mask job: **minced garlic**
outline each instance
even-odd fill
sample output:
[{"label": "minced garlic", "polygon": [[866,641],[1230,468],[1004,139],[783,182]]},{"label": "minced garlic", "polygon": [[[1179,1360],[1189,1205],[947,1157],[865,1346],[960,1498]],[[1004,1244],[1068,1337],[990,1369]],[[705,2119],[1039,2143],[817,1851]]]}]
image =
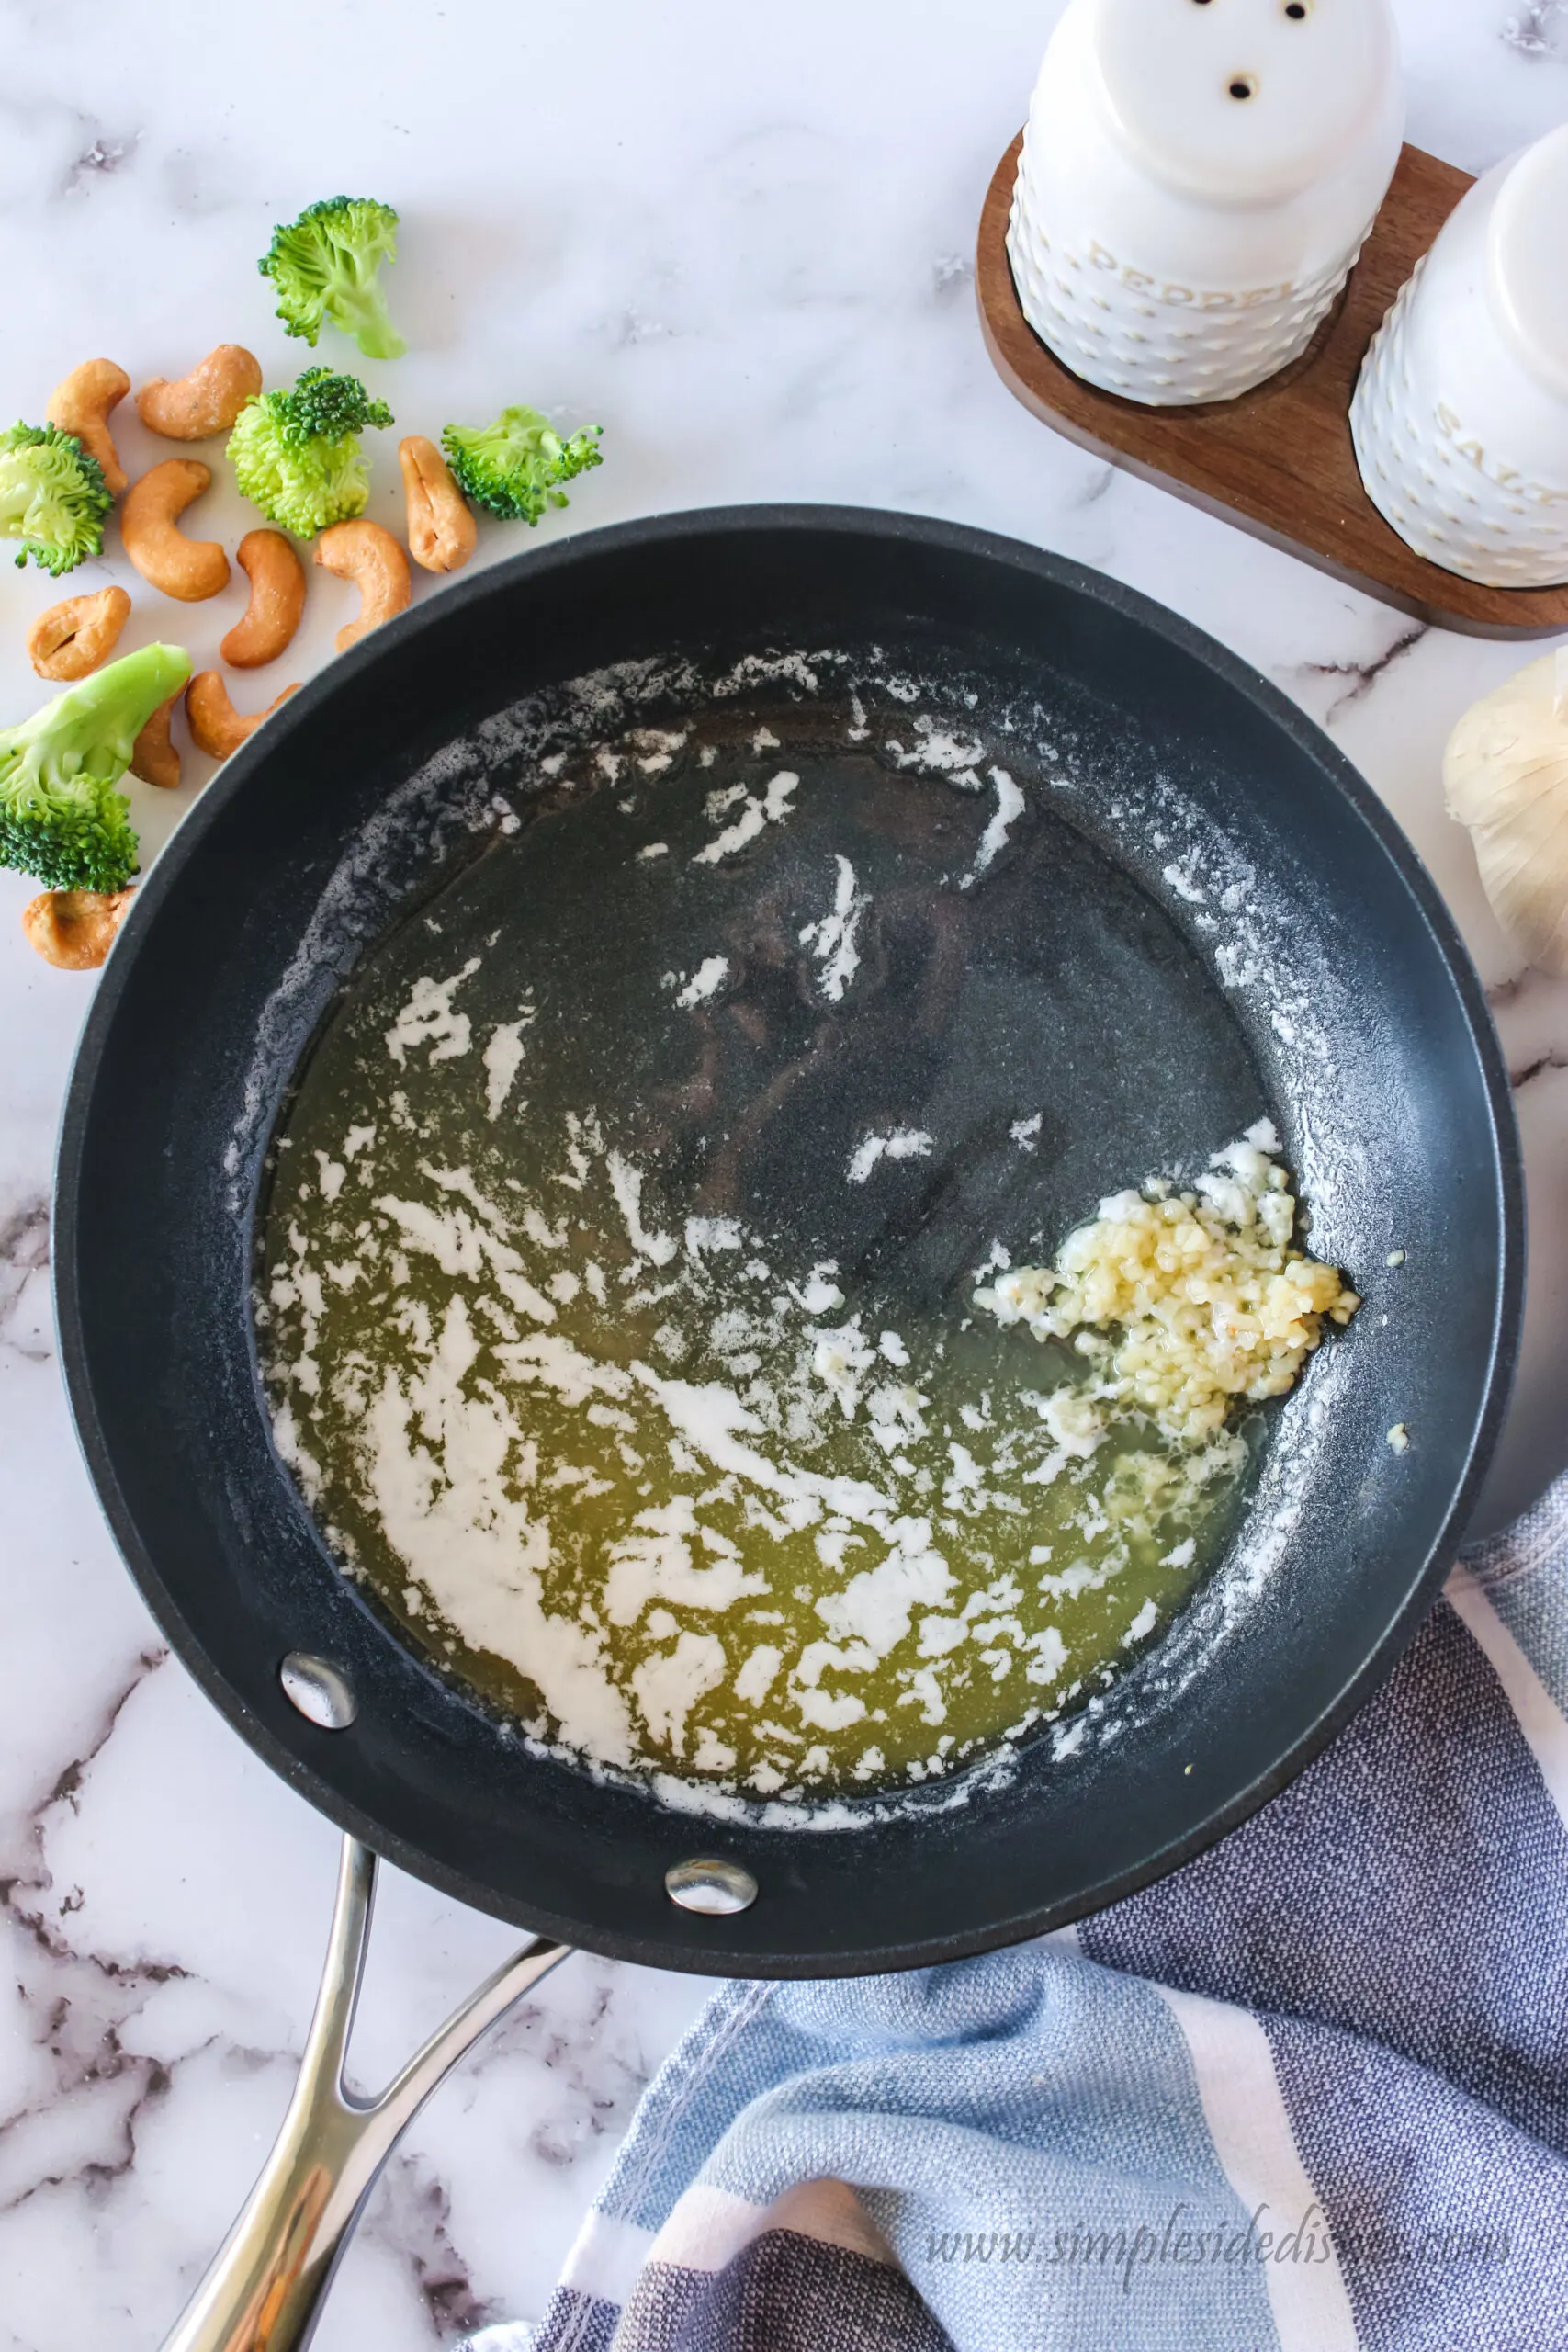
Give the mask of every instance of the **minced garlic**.
[{"label": "minced garlic", "polygon": [[1194,1190],[1161,1196],[1162,1187],[1122,1193],[1101,1203],[1098,1216],[1068,1236],[1054,1268],[1025,1267],[1007,1272],[976,1294],[976,1303],[1005,1324],[1024,1322],[1037,1340],[1121,1330],[1088,1396],[1147,1415],[1163,1435],[1184,1443],[1202,1441],[1220,1430],[1236,1401],[1258,1402],[1285,1394],[1324,1334],[1324,1319],[1347,1325],[1361,1302],[1337,1272],[1292,1246],[1296,1207],[1284,1170],[1269,1156],[1280,1148],[1272,1125],[1264,1120],[1216,1159]]}]

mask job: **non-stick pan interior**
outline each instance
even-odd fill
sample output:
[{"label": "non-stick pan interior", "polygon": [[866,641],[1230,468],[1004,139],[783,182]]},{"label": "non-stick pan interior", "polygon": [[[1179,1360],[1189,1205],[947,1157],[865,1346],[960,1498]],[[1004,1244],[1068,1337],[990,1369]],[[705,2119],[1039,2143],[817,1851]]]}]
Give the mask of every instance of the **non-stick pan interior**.
[{"label": "non-stick pan interior", "polygon": [[[136,1577],[184,1656],[246,1736],[316,1803],[395,1860],[487,1908],[599,1948],[682,1967],[805,1973],[911,1964],[1060,1923],[1168,1867],[1283,1782],[1397,1652],[1440,1575],[1499,1417],[1517,1309],[1517,1183],[1506,1085],[1475,984],[1434,893],[1362,786],[1314,729],[1242,667],[1143,600],[1031,550],[943,526],[821,509],[674,517],[574,541],[449,591],[315,683],[214,786],[152,875],[104,980],[77,1068],[62,1155],[59,1300],[72,1390],[89,1463]],[[268,1141],[299,1062],[350,976],[454,873],[482,907],[536,878],[515,933],[579,1012],[578,1047],[601,1092],[655,1108],[644,1143],[676,1170],[716,1126],[732,1142],[705,1179],[762,1223],[905,1298],[953,1299],[987,1243],[1066,1231],[1103,1193],[1158,1170],[1190,1171],[1261,1114],[1273,1116],[1312,1214],[1312,1248],[1350,1270],[1367,1306],[1274,1418],[1257,1488],[1224,1561],[1172,1634],[1099,1702],[1009,1758],[899,1803],[703,1817],[533,1753],[400,1640],[331,1563],[274,1450],[257,1385],[250,1308],[251,1236]],[[695,968],[717,935],[762,985],[789,892],[850,849],[883,916],[869,933],[888,970],[871,1018],[738,1025],[697,1096],[670,1062],[669,1003],[626,987],[656,952]],[[562,760],[636,726],[676,734],[694,720],[716,736],[764,732],[798,782],[791,823],[736,866],[721,907],[681,858],[657,895],[636,872],[636,794],[561,790]],[[762,1890],[750,1913],[716,1920],[674,1910],[662,1883],[670,1863],[711,1849],[745,1861]],[[320,1731],[288,1705],[276,1670],[298,1649],[338,1664],[361,1702],[352,1729]],[[858,1137],[904,1129],[935,1140],[873,1189],[842,1182]],[[1011,1129],[1041,1112],[1026,1152]]]}]

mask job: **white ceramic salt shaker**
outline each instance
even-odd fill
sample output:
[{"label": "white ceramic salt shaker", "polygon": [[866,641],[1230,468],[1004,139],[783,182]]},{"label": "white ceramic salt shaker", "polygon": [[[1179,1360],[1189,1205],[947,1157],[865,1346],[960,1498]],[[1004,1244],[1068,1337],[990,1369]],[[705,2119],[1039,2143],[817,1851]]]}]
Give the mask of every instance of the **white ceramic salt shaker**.
[{"label": "white ceramic salt shaker", "polygon": [[1022,308],[1032,327],[1071,370],[1097,386],[1149,405],[1174,405],[1232,399],[1298,357],[1347,278],[1379,208],[1402,151],[1404,104],[1390,0],[1070,0],[1048,47],[1033,99],[1015,188],[1008,249]]},{"label": "white ceramic salt shaker", "polygon": [[1568,584],[1568,125],[1488,172],[1466,195],[1400,293],[1368,352],[1352,403],[1350,429],[1369,496],[1407,543],[1437,565],[1483,584],[1511,589]]}]

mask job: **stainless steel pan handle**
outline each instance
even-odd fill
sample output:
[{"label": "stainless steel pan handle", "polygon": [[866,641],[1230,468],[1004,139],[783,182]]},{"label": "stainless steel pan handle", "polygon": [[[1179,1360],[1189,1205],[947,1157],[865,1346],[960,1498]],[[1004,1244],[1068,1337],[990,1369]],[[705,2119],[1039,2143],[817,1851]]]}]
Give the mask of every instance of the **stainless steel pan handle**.
[{"label": "stainless steel pan handle", "polygon": [[536,1938],[489,1978],[441,2027],[377,2099],[361,2101],[345,2089],[343,2074],[368,1941],[377,1869],[376,1857],[351,1837],[344,1839],[327,1959],[294,2094],[276,2143],[246,2204],[164,2346],[164,2352],[298,2352],[309,2343],[336,2267],[375,2181],[406,2127],[455,2064],[512,2005],[570,1954],[570,1948]]}]

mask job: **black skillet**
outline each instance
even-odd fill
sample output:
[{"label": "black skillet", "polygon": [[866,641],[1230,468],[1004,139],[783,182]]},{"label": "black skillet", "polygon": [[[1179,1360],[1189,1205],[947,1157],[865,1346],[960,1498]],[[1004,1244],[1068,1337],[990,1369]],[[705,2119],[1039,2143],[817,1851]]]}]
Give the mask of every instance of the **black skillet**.
[{"label": "black skillet", "polygon": [[[57,1193],[58,1312],[69,1389],[89,1470],[134,1577],[178,1653],[251,1747],[353,1837],[449,1893],[547,1936],[647,1964],[737,1974],[824,1975],[937,1962],[1054,1928],[1132,1891],[1198,1851],[1286,1783],[1385,1674],[1438,1589],[1501,1422],[1517,1330],[1524,1251],[1517,1154],[1506,1076],[1475,977],[1438,896],[1394,825],[1339,752],[1281,695],[1190,626],[1123,587],[1032,548],[945,524],[857,510],[782,507],[693,512],[573,537],[454,585],[375,635],[297,695],[209,788],[141,888],[90,1013],[65,1113]],[[1272,1115],[1311,1213],[1314,1249],[1348,1269],[1367,1304],[1269,1421],[1261,1473],[1226,1558],[1182,1621],[1064,1741],[1046,1734],[997,1770],[897,1810],[858,1800],[861,1826],[701,1820],[527,1750],[471,1694],[417,1654],[333,1566],[274,1450],[259,1395],[249,1294],[254,1219],[271,1130],[303,1054],[375,944],[483,847],[508,802],[541,881],[516,918],[582,949],[573,1019],[590,1046],[625,1021],[629,1060],[654,1050],[615,993],[626,961],[656,953],[625,916],[606,797],[554,790],[538,759],[607,725],[674,726],[695,712],[736,729],[767,725],[801,777],[802,856],[874,832],[907,906],[883,945],[875,1019],[840,1015],[834,1048],[728,1170],[746,1206],[886,1283],[949,1296],[990,1241],[1066,1231],[1108,1189],[1195,1167],[1258,1114]],[[847,1208],[841,1148],[860,1124],[930,1128],[936,1149]],[[705,1913],[673,1902],[666,1876],[697,1856],[758,1893],[746,1908]],[[989,765],[1005,761],[1028,806],[982,876],[964,888],[988,817]],[[985,744],[979,792],[908,757],[944,729]],[[1024,1175],[1010,1125],[1044,1102],[1048,1114]],[[596,716],[568,683],[621,664]],[[893,777],[908,795],[908,842],[882,818]],[[759,1080],[737,1060],[720,1126]],[[747,918],[745,857],[736,861],[734,922]],[[670,1184],[696,1145],[671,1141]]]}]

